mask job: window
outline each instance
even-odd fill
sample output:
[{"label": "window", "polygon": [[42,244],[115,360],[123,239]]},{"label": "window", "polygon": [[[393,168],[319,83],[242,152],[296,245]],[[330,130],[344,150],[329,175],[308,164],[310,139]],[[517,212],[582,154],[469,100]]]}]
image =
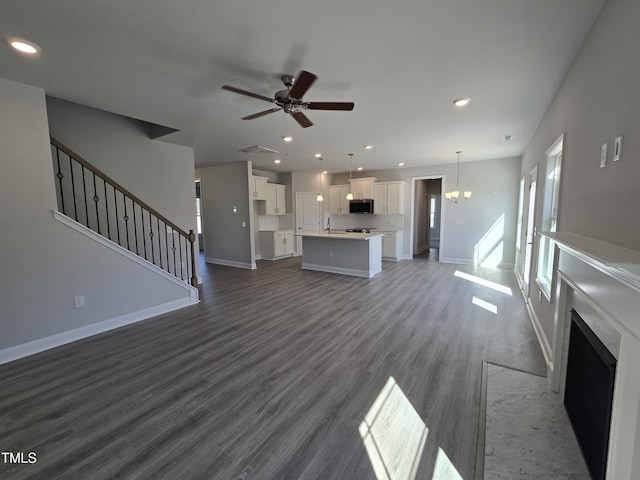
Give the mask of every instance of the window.
[{"label": "window", "polygon": [[430,205],[429,224],[430,228],[434,228],[435,226],[436,202],[435,196],[431,196],[430,201]]},{"label": "window", "polygon": [[[544,188],[544,194],[542,210],[542,215],[541,232],[556,232],[558,219],[558,205],[560,189],[560,181],[564,134],[562,134],[547,151],[547,164]],[[547,237],[541,235],[539,244],[538,255],[537,275],[536,280],[543,294],[550,300],[553,280],[555,243]]]},{"label": "window", "polygon": [[201,190],[200,181],[196,180],[195,184],[196,188],[196,214],[197,230],[197,234],[202,234],[202,223],[201,200]]}]

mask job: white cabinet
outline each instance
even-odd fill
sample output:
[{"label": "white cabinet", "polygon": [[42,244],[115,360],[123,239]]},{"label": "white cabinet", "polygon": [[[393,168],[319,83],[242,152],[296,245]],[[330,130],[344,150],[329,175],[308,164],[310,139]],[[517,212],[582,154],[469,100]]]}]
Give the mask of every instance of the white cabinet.
[{"label": "white cabinet", "polygon": [[349,214],[349,200],[345,199],[350,190],[350,185],[330,185],[329,188],[329,213],[334,214]]},{"label": "white cabinet", "polygon": [[278,184],[266,183],[266,198],[264,210],[264,215],[283,215],[286,213],[285,194],[286,186]]},{"label": "white cabinet", "polygon": [[260,253],[262,259],[273,260],[293,255],[294,249],[294,241],[293,230],[278,230],[274,231],[259,231],[260,245]]},{"label": "white cabinet", "polygon": [[404,213],[404,186],[405,182],[401,181],[395,181],[391,182],[379,182],[374,185],[374,213],[379,214],[400,214]]},{"label": "white cabinet", "polygon": [[268,178],[266,177],[257,176],[253,175],[252,178],[252,200],[266,200],[267,194],[267,182]]},{"label": "white cabinet", "polygon": [[372,199],[374,192],[374,183],[376,180],[376,178],[371,177],[367,178],[352,179],[348,181],[350,181],[351,189],[354,199]]},{"label": "white cabinet", "polygon": [[382,241],[382,258],[385,260],[399,261],[402,257],[402,246],[403,240],[402,230],[397,232],[387,232],[383,234]]}]

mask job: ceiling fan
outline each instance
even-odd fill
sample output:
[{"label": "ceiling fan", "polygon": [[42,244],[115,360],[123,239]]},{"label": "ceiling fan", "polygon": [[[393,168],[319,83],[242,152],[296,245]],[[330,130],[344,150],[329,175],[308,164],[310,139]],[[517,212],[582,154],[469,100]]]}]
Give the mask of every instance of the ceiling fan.
[{"label": "ceiling fan", "polygon": [[301,99],[317,78],[315,74],[302,70],[297,78],[291,75],[282,75],[282,81],[287,88],[276,92],[273,99],[265,96],[227,85],[223,85],[221,89],[263,100],[278,105],[276,107],[244,117],[243,120],[251,120],[272,113],[282,110],[289,114],[304,128],[314,125],[303,112],[303,110],[342,110],[349,111],[354,109],[354,102],[307,102]]}]

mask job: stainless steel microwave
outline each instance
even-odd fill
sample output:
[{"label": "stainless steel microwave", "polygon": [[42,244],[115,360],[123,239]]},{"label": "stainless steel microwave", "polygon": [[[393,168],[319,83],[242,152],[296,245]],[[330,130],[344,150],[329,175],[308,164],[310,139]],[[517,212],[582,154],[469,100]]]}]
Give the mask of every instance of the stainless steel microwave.
[{"label": "stainless steel microwave", "polygon": [[374,203],[373,199],[359,199],[357,200],[350,200],[349,206],[350,210],[349,209],[350,213],[355,214],[353,213],[362,214],[374,214]]}]

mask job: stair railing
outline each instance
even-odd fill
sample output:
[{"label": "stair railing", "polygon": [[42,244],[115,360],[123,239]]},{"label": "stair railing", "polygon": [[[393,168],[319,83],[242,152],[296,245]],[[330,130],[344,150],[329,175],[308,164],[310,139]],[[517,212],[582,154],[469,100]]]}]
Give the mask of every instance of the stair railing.
[{"label": "stair railing", "polygon": [[54,166],[58,207],[63,214],[141,257],[196,288],[198,280],[195,271],[195,234],[193,230],[186,231],[176,225],[110,177],[88,162],[81,156],[51,137],[52,155]]}]

